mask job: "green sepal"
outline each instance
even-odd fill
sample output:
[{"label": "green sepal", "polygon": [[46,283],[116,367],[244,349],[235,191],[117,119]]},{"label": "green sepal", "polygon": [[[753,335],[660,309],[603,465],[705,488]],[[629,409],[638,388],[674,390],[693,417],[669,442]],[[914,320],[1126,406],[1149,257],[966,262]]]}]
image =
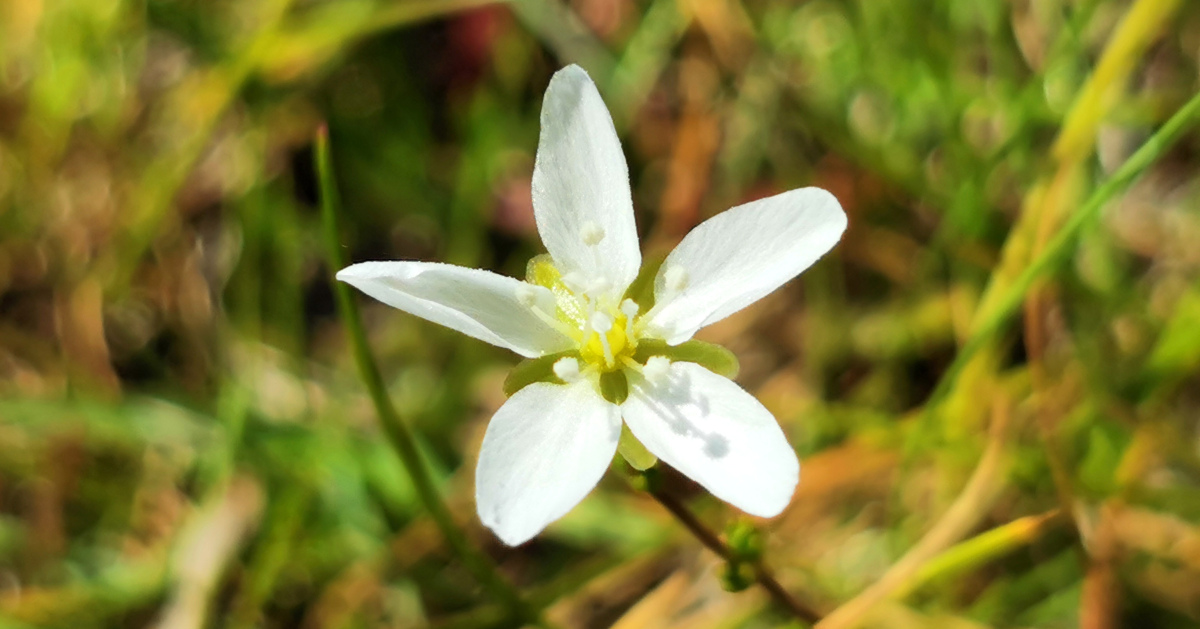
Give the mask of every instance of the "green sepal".
[{"label": "green sepal", "polygon": [[608,401],[614,404],[620,405],[627,399],[629,390],[628,382],[623,370],[618,370],[600,373],[599,381],[601,395]]},{"label": "green sepal", "polygon": [[634,360],[644,365],[648,359],[654,356],[663,356],[673,361],[692,362],[700,365],[719,375],[732,379],[737,377],[739,369],[738,360],[733,353],[721,346],[693,339],[673,347],[660,339],[639,339],[637,349],[634,354]]},{"label": "green sepal", "polygon": [[660,472],[658,467],[651,467],[641,471],[636,471],[630,479],[630,483],[635,489],[653,494],[661,490],[662,481]]},{"label": "green sepal", "polygon": [[660,255],[645,258],[637,276],[627,289],[624,298],[633,300],[639,307],[638,315],[646,314],[655,303],[654,289],[657,276],[659,270],[665,260],[665,256]]},{"label": "green sepal", "polygon": [[570,356],[578,357],[577,352],[571,350],[523,360],[516,365],[509,373],[503,385],[503,390],[506,396],[511,396],[521,389],[536,382],[547,382],[557,384],[566,384],[553,372],[553,365],[562,358]]},{"label": "green sepal", "polygon": [[632,468],[640,472],[644,472],[654,466],[657,462],[657,457],[648,451],[645,447],[623,423],[618,446],[618,452]]},{"label": "green sepal", "polygon": [[739,519],[730,523],[726,530],[725,536],[727,545],[733,556],[740,561],[757,562],[763,557],[763,540],[760,532],[750,521]]},{"label": "green sepal", "polygon": [[755,583],[756,579],[755,570],[753,565],[747,563],[734,561],[736,562],[727,562],[722,568],[720,576],[720,581],[724,590],[731,592],[739,592],[745,590]]}]

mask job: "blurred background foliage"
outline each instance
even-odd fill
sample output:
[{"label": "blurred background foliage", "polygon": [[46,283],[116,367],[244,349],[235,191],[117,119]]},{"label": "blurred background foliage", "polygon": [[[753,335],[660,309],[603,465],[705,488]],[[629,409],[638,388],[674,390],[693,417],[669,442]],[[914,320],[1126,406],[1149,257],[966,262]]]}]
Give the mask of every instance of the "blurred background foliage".
[{"label": "blurred background foliage", "polygon": [[[1022,309],[930,399],[992,303],[1104,179],[1198,89],[1200,4],[1187,0],[514,0],[3,0],[0,4],[0,624],[7,627],[503,627],[505,617],[446,548],[384,438],[349,354],[321,251],[311,144],[316,128],[327,122],[343,201],[344,247],[350,259],[435,259],[518,275],[539,247],[531,216],[530,181],[542,92],[556,68],[578,62],[597,80],[626,147],[643,242],[663,252],[703,218],[743,201],[806,184],[831,188],[849,212],[852,227],[833,253],[784,290],[701,334],[742,358],[741,383],[773,410],[805,463],[800,488],[788,512],[762,526],[768,562],[786,588],[825,614],[854,598],[871,609],[831,615],[827,627],[1198,627],[1200,613],[1200,137],[1192,132],[1080,230],[1065,263],[1027,294]],[[565,627],[797,627],[759,591],[723,592],[718,563],[655,503],[612,472],[580,507],[524,548],[505,549],[477,524],[470,485],[478,445],[514,356],[374,303],[363,303],[372,345],[390,391],[459,523],[550,621]],[[666,480],[716,530],[740,517],[677,477]]]}]

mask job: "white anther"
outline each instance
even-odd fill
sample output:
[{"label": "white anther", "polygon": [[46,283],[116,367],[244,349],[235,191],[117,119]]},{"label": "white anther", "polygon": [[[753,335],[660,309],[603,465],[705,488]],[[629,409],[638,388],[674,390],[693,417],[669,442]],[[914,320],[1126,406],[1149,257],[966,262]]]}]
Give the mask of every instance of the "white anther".
[{"label": "white anther", "polygon": [[592,314],[589,322],[592,328],[603,335],[610,331],[613,325],[613,321],[611,317],[602,312],[596,312]]},{"label": "white anther", "polygon": [[671,362],[668,358],[661,356],[653,356],[648,359],[642,370],[643,377],[652,384],[660,383],[668,374]]},{"label": "white anther", "polygon": [[580,331],[569,326],[562,321],[552,316],[547,310],[554,311],[556,307],[552,299],[545,299],[545,293],[539,293],[538,287],[523,283],[516,288],[515,295],[518,301],[527,308],[541,321],[565,336],[578,341],[581,336]]},{"label": "white anther", "polygon": [[556,376],[565,382],[570,383],[578,382],[582,377],[578,360],[571,357],[564,357],[554,363],[553,370]]},{"label": "white anther", "polygon": [[521,304],[529,309],[538,306],[539,296],[536,287],[523,283],[516,288],[516,297]]},{"label": "white anther", "polygon": [[580,228],[580,238],[585,245],[591,247],[599,244],[605,238],[606,234],[603,228],[598,224],[592,221],[588,221]]},{"label": "white anther", "polygon": [[686,270],[681,267],[675,266],[667,269],[663,277],[665,287],[669,292],[673,294],[681,292],[687,287],[689,278]]}]

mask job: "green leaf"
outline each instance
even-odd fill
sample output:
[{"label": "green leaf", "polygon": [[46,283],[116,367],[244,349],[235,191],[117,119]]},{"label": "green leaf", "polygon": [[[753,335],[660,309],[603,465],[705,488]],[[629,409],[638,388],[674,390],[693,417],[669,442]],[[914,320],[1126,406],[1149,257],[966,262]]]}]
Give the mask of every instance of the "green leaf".
[{"label": "green leaf", "polygon": [[1200,290],[1191,289],[1184,292],[1176,302],[1169,318],[1149,358],[1148,365],[1150,371],[1159,376],[1192,373],[1200,364],[1200,326],[1196,325],[1200,318]]}]

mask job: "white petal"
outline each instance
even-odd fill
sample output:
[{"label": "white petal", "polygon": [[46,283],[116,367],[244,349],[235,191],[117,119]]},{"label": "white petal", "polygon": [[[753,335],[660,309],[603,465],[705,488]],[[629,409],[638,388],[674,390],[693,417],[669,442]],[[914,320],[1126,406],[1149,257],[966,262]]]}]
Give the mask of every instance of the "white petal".
[{"label": "white petal", "polygon": [[626,162],[610,116],[594,84],[582,68],[572,65],[555,73],[546,91],[541,114],[541,132],[532,181],[532,191],[536,222],[543,242],[561,272],[592,280],[604,279],[609,287],[608,292],[617,301],[638,273],[641,261]]},{"label": "white petal", "polygon": [[595,487],[615,454],[621,430],[619,408],[599,396],[591,382],[585,380],[575,384],[565,385],[536,383],[519,390],[497,412],[486,429],[476,472],[476,505],[481,521],[507,544],[515,546],[527,541],[570,510]]},{"label": "white petal", "polygon": [[776,421],[767,409],[733,382],[693,363],[677,362],[671,364],[666,374],[652,380],[630,374],[630,395],[622,407],[624,419],[634,436],[652,453],[704,487],[715,496],[752,515],[770,517],[779,514],[790,501],[799,478],[799,462]]},{"label": "white petal", "polygon": [[366,262],[352,265],[338,272],[337,279],[348,283],[379,301],[409,313],[527,357],[534,357],[570,348],[573,342],[537,317],[527,303],[539,304],[544,312],[554,313],[554,296],[548,289],[486,271],[438,263],[397,261],[393,262]]},{"label": "white petal", "polygon": [[650,333],[675,344],[686,341],[700,328],[724,318],[760,299],[805,270],[837,243],[848,224],[846,216],[836,199],[828,192],[818,188],[803,188],[738,206],[713,217],[693,229],[666,259],[658,274],[655,287],[656,303],[649,322]]}]

